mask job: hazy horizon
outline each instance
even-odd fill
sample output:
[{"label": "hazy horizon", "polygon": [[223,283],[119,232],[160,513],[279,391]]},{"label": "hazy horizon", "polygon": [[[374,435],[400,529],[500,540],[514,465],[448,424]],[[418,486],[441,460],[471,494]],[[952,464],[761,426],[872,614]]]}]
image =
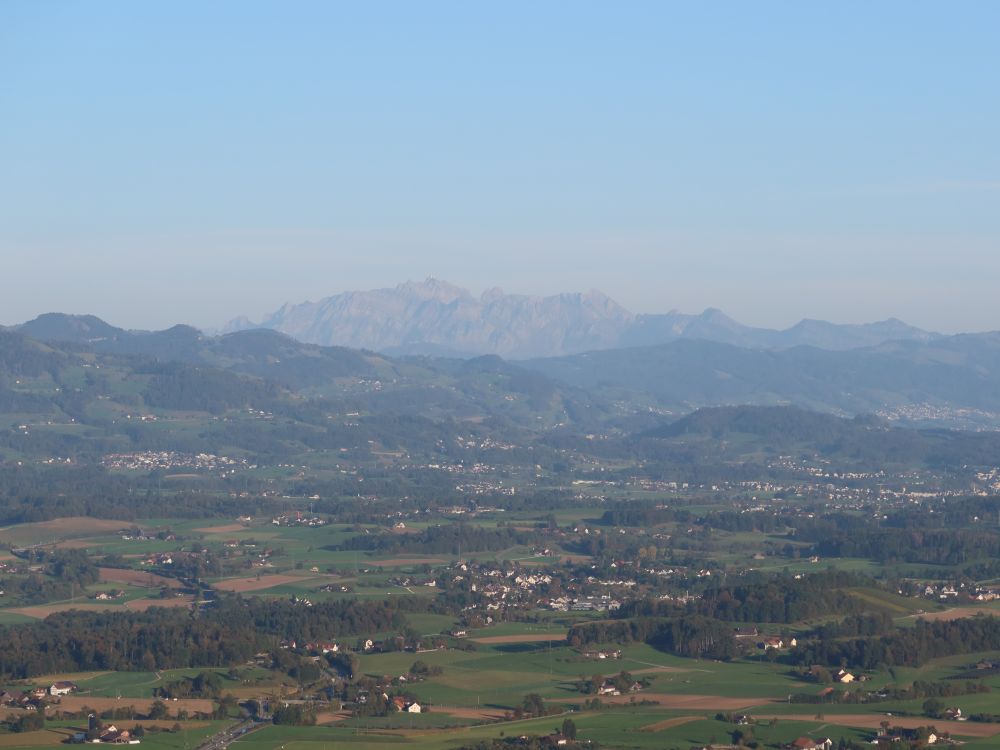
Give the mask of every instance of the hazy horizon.
[{"label": "hazy horizon", "polygon": [[285,304],[294,305],[318,302],[322,299],[350,292],[362,292],[394,288],[407,283],[418,283],[433,279],[461,288],[475,298],[499,288],[504,294],[543,297],[596,291],[605,294],[630,313],[637,315],[665,314],[674,312],[691,315],[698,315],[713,309],[718,310],[742,324],[753,327],[786,330],[805,320],[821,320],[836,324],[859,324],[883,322],[889,319],[895,319],[933,333],[951,334],[987,332],[1000,329],[986,329],[948,330],[917,325],[912,321],[891,314],[883,318],[861,319],[841,319],[804,316],[782,323],[767,324],[739,317],[719,304],[696,309],[684,309],[677,307],[657,309],[635,309],[604,290],[597,287],[564,290],[531,294],[516,289],[496,287],[471,288],[448,279],[429,275],[423,279],[413,278],[390,284],[383,284],[363,289],[342,289],[312,299],[289,300],[266,309],[259,315],[248,315],[241,312],[219,321],[203,322],[179,319],[156,325],[143,326],[135,325],[129,321],[106,317],[92,311],[60,309],[46,310],[22,320],[0,322],[3,326],[15,326],[27,322],[47,313],[56,313],[79,316],[93,315],[112,325],[129,330],[162,330],[177,325],[188,325],[207,332],[220,333],[227,324],[242,318],[248,319],[253,323],[261,323],[268,315],[277,311]]},{"label": "hazy horizon", "polygon": [[256,320],[283,305],[434,276],[479,293],[491,287],[538,296],[598,288],[634,313],[697,312],[713,306],[748,325],[785,329],[806,317],[855,324],[895,317],[925,329],[947,333],[1000,329],[1000,299],[992,288],[1000,273],[1000,99],[1000,55],[994,42],[1000,6],[984,2],[947,7],[926,3],[843,3],[828,7],[786,3],[702,7],[668,3],[480,6],[457,3],[350,5],[243,2],[147,4],[10,2],[0,7],[0,143],[5,163],[0,188],[0,247],[9,284],[0,302],[0,323],[11,326],[50,311],[93,314],[124,327],[158,329],[180,322],[215,328],[240,315]]}]

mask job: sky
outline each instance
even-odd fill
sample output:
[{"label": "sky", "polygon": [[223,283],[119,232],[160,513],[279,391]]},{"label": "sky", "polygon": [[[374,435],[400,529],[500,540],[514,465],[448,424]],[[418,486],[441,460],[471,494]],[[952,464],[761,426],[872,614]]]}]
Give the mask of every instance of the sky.
[{"label": "sky", "polygon": [[546,294],[599,288],[636,313],[719,307],[746,324],[786,327],[805,317],[861,323],[893,316],[939,332],[1000,330],[1000,47],[1000,2],[585,2],[257,2],[246,0],[127,2],[4,0],[0,16],[0,324],[14,324],[48,311],[96,314],[121,327],[218,326],[241,314],[257,320],[281,305],[434,276],[470,289]]}]

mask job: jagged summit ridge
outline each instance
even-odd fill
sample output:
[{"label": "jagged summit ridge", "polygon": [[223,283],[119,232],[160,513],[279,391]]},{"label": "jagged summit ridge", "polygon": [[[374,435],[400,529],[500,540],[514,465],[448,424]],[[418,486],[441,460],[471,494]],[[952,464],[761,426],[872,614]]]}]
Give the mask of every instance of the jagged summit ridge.
[{"label": "jagged summit ridge", "polygon": [[830,349],[847,349],[877,345],[890,340],[929,340],[935,336],[894,319],[865,325],[841,325],[807,319],[784,331],[745,326],[713,307],[697,315],[676,312],[652,315],[635,315],[598,289],[545,296],[510,294],[497,287],[486,290],[478,297],[451,283],[431,277],[421,282],[408,281],[391,288],[345,292],[316,301],[285,305],[256,325],[245,318],[234,319],[224,330],[233,331],[262,327],[280,331],[306,343],[346,346],[398,354],[473,355],[494,354],[517,359],[571,354],[584,351],[660,344],[682,338],[701,339],[751,348],[784,348],[806,344]]}]

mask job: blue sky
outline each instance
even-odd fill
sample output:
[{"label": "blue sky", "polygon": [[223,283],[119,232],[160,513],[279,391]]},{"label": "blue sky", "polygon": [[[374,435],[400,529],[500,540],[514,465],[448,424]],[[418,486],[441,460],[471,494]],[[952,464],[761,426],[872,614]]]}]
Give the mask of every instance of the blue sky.
[{"label": "blue sky", "polygon": [[513,292],[544,293],[599,288],[638,313],[717,306],[748,324],[787,326],[806,316],[853,323],[892,316],[942,331],[1000,329],[1000,76],[1000,4],[993,2],[682,3],[200,2],[8,2],[0,3],[0,247],[7,281],[0,299],[0,323],[11,324],[50,310],[95,313],[118,325],[161,327],[177,322],[214,326],[242,313],[257,318],[285,303],[434,275],[478,292],[496,285]]}]

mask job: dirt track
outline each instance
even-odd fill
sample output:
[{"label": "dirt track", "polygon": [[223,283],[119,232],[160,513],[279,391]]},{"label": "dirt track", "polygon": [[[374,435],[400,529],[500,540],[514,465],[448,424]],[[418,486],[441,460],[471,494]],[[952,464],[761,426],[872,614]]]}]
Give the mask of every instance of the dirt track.
[{"label": "dirt track", "polygon": [[658,732],[688,723],[700,720],[704,718],[703,716],[688,716],[684,717],[676,717],[639,727],[639,731],[650,732]]}]

